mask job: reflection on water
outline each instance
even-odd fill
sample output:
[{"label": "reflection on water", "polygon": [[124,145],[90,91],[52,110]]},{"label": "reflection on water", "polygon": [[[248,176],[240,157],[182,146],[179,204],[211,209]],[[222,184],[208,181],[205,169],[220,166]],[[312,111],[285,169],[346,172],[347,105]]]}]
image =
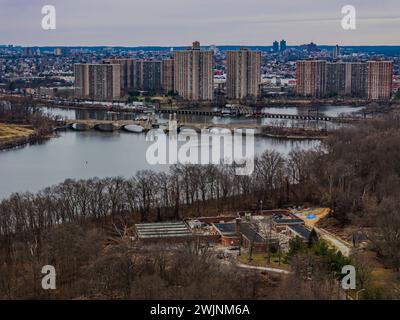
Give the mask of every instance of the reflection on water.
[{"label": "reflection on water", "polygon": [[[197,123],[214,124],[254,124],[280,126],[293,127],[327,129],[334,129],[342,125],[338,123],[321,121],[279,119],[261,118],[233,117],[220,117],[192,115],[178,115],[178,119],[182,122],[187,123],[193,122]],[[131,112],[113,112],[93,110],[71,110],[55,108],[43,108],[44,111],[54,115],[69,119],[74,119],[85,120],[89,119],[104,120],[134,120],[140,117],[145,117],[150,116]],[[316,108],[294,107],[266,107],[261,112],[275,114],[302,115],[322,115],[332,117],[337,117],[341,115],[348,115],[352,113],[361,111],[364,107],[336,106],[323,106]],[[166,123],[169,118],[169,114],[158,114],[154,117],[161,123]]]},{"label": "reflection on water", "polygon": [[[81,132],[67,131],[60,133],[59,137],[51,139],[41,144],[28,146],[18,149],[0,152],[0,198],[4,198],[14,192],[21,192],[26,191],[35,192],[43,188],[63,181],[68,178],[83,179],[95,177],[121,176],[130,177],[140,170],[149,169],[157,171],[164,171],[169,169],[169,165],[150,165],[146,160],[146,150],[152,142],[146,141],[144,134],[133,134],[122,132],[107,133],[94,131]],[[320,143],[314,140],[300,141],[255,137],[255,153],[259,154],[266,150],[275,150],[283,154],[287,154],[295,148],[306,149],[317,147]]]}]

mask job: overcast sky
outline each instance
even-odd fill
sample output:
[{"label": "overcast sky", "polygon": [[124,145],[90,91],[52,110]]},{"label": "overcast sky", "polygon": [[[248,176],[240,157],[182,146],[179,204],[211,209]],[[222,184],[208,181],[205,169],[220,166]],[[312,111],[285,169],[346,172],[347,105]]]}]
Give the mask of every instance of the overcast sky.
[{"label": "overcast sky", "polygon": [[[0,0],[0,44],[43,45],[59,46],[66,45],[106,45],[139,46],[152,45],[169,46],[188,45],[194,40],[199,40],[202,44],[233,45],[271,45],[273,40],[287,39],[288,45],[296,45],[313,41],[319,44],[364,45],[400,45],[400,0],[173,0]],[[44,31],[41,27],[41,7],[49,4],[54,5],[57,11],[57,29]],[[341,26],[342,13],[341,8],[349,3],[357,9],[357,30],[343,30]]]}]

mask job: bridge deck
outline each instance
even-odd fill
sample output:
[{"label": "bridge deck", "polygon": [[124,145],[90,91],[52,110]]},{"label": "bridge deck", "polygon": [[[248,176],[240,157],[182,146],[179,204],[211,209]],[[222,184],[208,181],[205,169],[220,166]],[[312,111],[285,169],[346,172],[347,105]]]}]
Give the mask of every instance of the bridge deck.
[{"label": "bridge deck", "polygon": [[[231,114],[232,116],[239,115],[249,115],[254,118],[263,118],[284,119],[303,120],[326,121],[336,121],[349,120],[349,118],[330,117],[323,115],[304,115],[278,114],[255,112],[232,112]],[[191,115],[214,116],[219,116],[224,115],[220,111],[204,110],[196,110],[174,109],[162,109],[158,111],[161,113],[183,115]]]},{"label": "bridge deck", "polygon": [[[247,124],[238,123],[224,124],[209,124],[205,123],[183,122],[178,122],[178,128],[182,127],[192,129],[199,131],[203,129],[208,129],[217,128],[233,130],[236,129],[255,129],[253,130],[269,127],[268,125],[264,125],[251,123]],[[88,120],[68,120],[64,123],[67,125],[78,124],[82,124],[86,125],[90,128],[94,128],[96,125],[105,124],[111,124],[117,129],[119,129],[126,125],[136,124],[144,127],[147,125],[143,122],[131,120],[122,120],[118,121],[108,120],[96,120],[90,119]]]}]

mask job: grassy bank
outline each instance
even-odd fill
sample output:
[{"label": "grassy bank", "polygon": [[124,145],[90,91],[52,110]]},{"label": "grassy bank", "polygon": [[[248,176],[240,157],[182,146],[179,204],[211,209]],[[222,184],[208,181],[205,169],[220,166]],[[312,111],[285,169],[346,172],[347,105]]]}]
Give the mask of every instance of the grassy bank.
[{"label": "grassy bank", "polygon": [[14,147],[18,146],[23,145],[30,142],[33,137],[34,137],[35,131],[33,127],[29,125],[24,125],[4,124],[0,123],[0,150]]},{"label": "grassy bank", "polygon": [[28,125],[24,125],[4,124],[0,123],[0,142],[6,141],[7,140],[21,138],[26,137],[24,138],[31,136],[34,132],[34,130],[32,126]]}]

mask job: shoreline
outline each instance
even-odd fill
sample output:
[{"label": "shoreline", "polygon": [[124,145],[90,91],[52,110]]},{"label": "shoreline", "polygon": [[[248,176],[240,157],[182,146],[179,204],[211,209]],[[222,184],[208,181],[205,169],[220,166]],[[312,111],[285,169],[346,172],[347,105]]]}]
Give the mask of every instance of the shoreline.
[{"label": "shoreline", "polygon": [[[378,104],[387,106],[391,104],[391,102],[380,103],[364,99],[314,99],[310,100],[304,99],[266,99],[266,100],[252,103],[240,102],[232,102],[232,104],[237,104],[253,108],[254,110],[271,107],[296,107],[305,108],[325,106],[335,106],[366,107]],[[84,110],[114,111],[125,112],[133,111],[113,104],[113,101],[92,102],[93,104],[82,104],[72,101],[65,101],[58,103],[44,99],[27,96],[6,95],[2,94],[0,97],[4,99],[15,100],[20,100],[30,101],[39,105],[50,108],[54,108]],[[158,104],[159,109],[177,109],[190,108],[194,110],[200,109],[222,107],[226,106],[212,101],[199,102],[187,101],[178,101],[180,100],[169,103],[149,103],[150,105]],[[117,103],[125,103],[128,101],[114,101]],[[106,104],[99,104],[101,103],[108,103]]]},{"label": "shoreline", "polygon": [[329,135],[323,136],[313,136],[289,135],[283,135],[276,134],[262,133],[257,135],[266,137],[283,139],[294,140],[323,140],[329,137],[327,136]]},{"label": "shoreline", "polygon": [[[293,101],[276,101],[263,103],[253,107],[249,106],[255,110],[271,107],[281,107],[283,108],[288,107],[311,108],[315,108],[328,106],[339,107],[343,106],[356,107],[369,107],[372,103],[368,101],[312,101],[308,102],[295,100]],[[117,105],[113,105],[111,101],[109,105],[84,104],[78,105],[56,104],[45,102],[38,100],[32,100],[35,102],[42,105],[43,107],[64,109],[69,110],[83,110],[106,111],[131,112],[138,110],[130,110]],[[190,106],[191,102],[187,102],[174,105],[162,104],[159,106],[159,110],[177,110],[190,108],[194,111],[198,111],[211,108],[222,108],[225,106],[219,105],[215,105],[212,103],[204,103],[194,106]]]},{"label": "shoreline", "polygon": [[34,134],[28,137],[20,137],[11,139],[4,141],[0,141],[0,152],[15,149],[29,145],[41,142],[52,138],[55,137],[55,133],[54,133],[50,135],[41,136],[37,136]]}]

